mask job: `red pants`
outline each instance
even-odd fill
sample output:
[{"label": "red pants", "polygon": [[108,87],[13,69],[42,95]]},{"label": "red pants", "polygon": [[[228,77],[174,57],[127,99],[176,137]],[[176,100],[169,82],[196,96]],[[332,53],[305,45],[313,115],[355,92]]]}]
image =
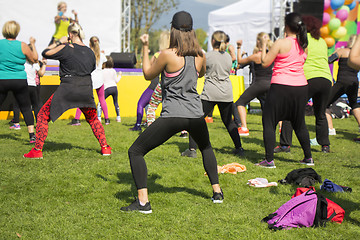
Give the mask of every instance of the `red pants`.
[{"label": "red pants", "polygon": [[[36,138],[35,149],[42,149],[46,138],[48,133],[48,123],[50,120],[50,108],[53,95],[52,95],[40,110],[37,117],[36,134]],[[96,110],[95,108],[81,108],[81,110],[84,114],[87,122],[89,123],[95,136],[98,140],[101,146],[106,146],[107,144],[104,129],[97,117]]]}]

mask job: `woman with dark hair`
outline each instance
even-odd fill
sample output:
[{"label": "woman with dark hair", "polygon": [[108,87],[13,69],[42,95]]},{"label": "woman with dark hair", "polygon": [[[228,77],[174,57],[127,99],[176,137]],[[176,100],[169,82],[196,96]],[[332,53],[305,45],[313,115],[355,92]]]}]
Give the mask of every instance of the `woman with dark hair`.
[{"label": "woman with dark hair", "polygon": [[209,139],[209,135],[206,123],[203,116],[203,112],[200,97],[196,91],[197,79],[205,74],[206,61],[193,29],[193,23],[191,15],[187,12],[181,11],[173,15],[169,48],[162,51],[154,62],[150,62],[148,53],[149,45],[148,35],[144,34],[140,38],[143,44],[143,71],[145,79],[150,80],[156,78],[161,72],[161,82],[163,99],[161,116],[144,131],[140,135],[129,149],[128,153],[130,161],[131,169],[137,190],[138,196],[133,203],[126,207],[121,208],[122,211],[138,211],[144,213],[151,213],[152,211],[148,198],[147,179],[147,170],[144,156],[150,151],[165,142],[175,134],[185,129],[189,132],[198,145],[203,157],[203,164],[212,186],[213,192],[212,202],[217,203],[222,203],[223,199],[223,194],[220,187],[217,170],[217,162]]},{"label": "woman with dark hair", "polygon": [[[306,26],[308,33],[307,32],[308,40],[308,53],[304,67],[305,76],[308,82],[308,99],[312,98],[314,113],[316,121],[316,140],[322,147],[322,152],[326,153],[330,153],[330,146],[328,124],[325,113],[329,97],[332,84],[332,77],[328,63],[327,50],[326,42],[320,37],[320,29],[323,23],[318,18],[311,16],[303,16],[302,19]],[[292,127],[289,121],[283,121],[280,138],[280,146],[277,146],[274,150],[275,153],[282,152],[289,152],[292,140]]]},{"label": "woman with dark hair", "polygon": [[[59,71],[61,83],[55,92],[47,101],[43,106],[38,114],[37,121],[37,129],[35,147],[28,153],[24,154],[24,158],[43,158],[42,149],[48,133],[48,123],[51,119],[54,122],[62,113],[69,109],[79,107],[84,114],[86,119],[99,142],[101,147],[101,155],[111,155],[111,147],[107,144],[104,129],[96,115],[96,108],[93,95],[91,73],[95,69],[96,63],[95,56],[92,50],[86,46],[82,41],[84,34],[80,25],[76,23],[71,23],[68,29],[68,37],[61,38],[59,42],[54,43],[47,47],[42,53],[43,57],[47,59],[60,60]],[[68,43],[68,38],[71,43]]]},{"label": "woman with dark hair", "polygon": [[[309,165],[314,165],[311,153],[309,134],[305,122],[305,108],[308,97],[308,84],[304,74],[303,68],[307,53],[305,53],[308,43],[306,27],[302,20],[300,15],[296,13],[291,13],[285,16],[285,38],[276,41],[266,54],[265,50],[261,52],[261,59],[263,67],[269,67],[274,61],[273,75],[272,73],[271,84],[266,100],[262,119],[263,123],[263,134],[265,149],[265,159],[256,165],[261,167],[276,168],[273,157],[275,141],[275,134],[276,126],[279,121],[289,120],[294,128],[296,134],[304,152],[305,158],[300,162]],[[267,39],[262,38],[262,49],[266,49]]]},{"label": "woman with dark hair", "polygon": [[17,102],[24,117],[25,122],[27,126],[31,143],[35,143],[34,122],[34,116],[31,110],[31,104],[30,100],[26,74],[24,65],[27,59],[30,63],[38,62],[38,55],[35,46],[35,39],[31,37],[30,42],[32,49],[25,43],[17,40],[16,39],[20,31],[20,25],[15,21],[7,21],[2,28],[2,34],[5,39],[0,39],[0,107],[7,96],[8,92],[12,92]]},{"label": "woman with dark hair", "polygon": [[[357,101],[359,85],[358,74],[358,68],[352,64],[349,60],[350,53],[355,42],[358,37],[355,35],[351,35],[349,39],[346,47],[337,49],[335,51],[329,58],[330,63],[338,60],[339,69],[338,70],[337,80],[333,87],[332,86],[330,97],[329,96],[328,108],[340,97],[344,94],[346,94],[353,114],[357,122],[360,130],[360,105]],[[329,124],[329,131],[332,135],[336,135],[335,127],[333,129],[332,118],[327,110],[327,117]],[[349,61],[350,65],[348,65]]]},{"label": "woman with dark hair", "polygon": [[[219,109],[221,118],[235,146],[233,153],[243,157],[245,151],[242,147],[238,131],[237,126],[232,118],[233,112],[233,102],[232,85],[229,77],[231,72],[232,64],[231,56],[226,51],[226,41],[227,35],[222,31],[216,31],[212,35],[211,42],[214,51],[206,52],[206,69],[204,87],[200,97],[202,102],[202,106],[204,111],[204,118],[213,110],[216,104]],[[196,157],[196,143],[190,134],[189,141],[189,148],[181,154],[183,156]]]}]

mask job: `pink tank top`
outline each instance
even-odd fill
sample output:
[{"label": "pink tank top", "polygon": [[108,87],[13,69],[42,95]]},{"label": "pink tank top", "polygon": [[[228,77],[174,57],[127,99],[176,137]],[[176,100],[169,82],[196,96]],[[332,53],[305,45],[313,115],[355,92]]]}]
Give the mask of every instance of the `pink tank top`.
[{"label": "pink tank top", "polygon": [[308,84],[304,74],[303,67],[305,61],[307,56],[303,50],[298,43],[296,38],[290,37],[286,38],[292,40],[292,46],[291,50],[287,53],[283,54],[278,54],[274,61],[273,73],[271,80],[271,84],[277,84],[293,86],[303,86]]}]

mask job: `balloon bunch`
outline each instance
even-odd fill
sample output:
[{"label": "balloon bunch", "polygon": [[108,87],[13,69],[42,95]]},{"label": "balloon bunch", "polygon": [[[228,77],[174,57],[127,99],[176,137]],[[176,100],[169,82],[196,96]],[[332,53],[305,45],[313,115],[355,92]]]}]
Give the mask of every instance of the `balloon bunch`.
[{"label": "balloon bunch", "polygon": [[348,17],[351,10],[355,8],[357,0],[324,0],[323,26],[320,28],[321,36],[326,42],[329,48],[333,46],[337,40],[343,37],[347,34],[347,30],[345,27],[346,21]]}]

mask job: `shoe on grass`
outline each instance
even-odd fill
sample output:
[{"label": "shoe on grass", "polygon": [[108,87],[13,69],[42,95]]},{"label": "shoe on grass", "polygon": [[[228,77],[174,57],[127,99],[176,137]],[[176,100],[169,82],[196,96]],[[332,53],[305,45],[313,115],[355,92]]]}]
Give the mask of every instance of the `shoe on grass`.
[{"label": "shoe on grass", "polygon": [[116,117],[116,122],[121,122],[121,117],[119,116]]},{"label": "shoe on grass", "polygon": [[141,126],[139,125],[135,125],[134,127],[129,129],[131,131],[142,131]]},{"label": "shoe on grass", "polygon": [[207,123],[213,123],[213,118],[211,117],[205,117],[206,124]]},{"label": "shoe on grass", "polygon": [[32,136],[31,138],[30,136],[29,143],[32,144],[36,142],[36,136]]},{"label": "shoe on grass", "polygon": [[277,146],[274,148],[274,153],[286,152],[287,153],[291,151],[290,148],[290,146],[279,146],[281,145]]},{"label": "shoe on grass", "polygon": [[305,158],[301,161],[299,162],[302,164],[304,164],[308,166],[314,166],[314,162],[312,158],[306,158],[308,159]]},{"label": "shoe on grass", "polygon": [[321,145],[318,143],[316,138],[312,139],[310,139],[310,145],[313,146],[317,146]]},{"label": "shoe on grass", "polygon": [[105,125],[109,125],[110,124],[110,120],[109,119],[105,119]]},{"label": "shoe on grass", "polygon": [[273,159],[271,162],[266,161],[268,160],[264,160],[261,162],[254,165],[257,166],[267,168],[276,168],[274,161]]},{"label": "shoe on grass", "polygon": [[234,154],[240,156],[244,156],[245,154],[245,150],[241,147],[239,148],[234,150],[233,153]]},{"label": "shoe on grass", "polygon": [[187,138],[188,136],[188,135],[187,131],[182,131],[180,135],[178,136],[182,138]]},{"label": "shoe on grass", "polygon": [[181,156],[184,156],[188,157],[195,158],[197,157],[197,153],[196,150],[192,149],[193,150],[187,149],[185,151],[181,153]]},{"label": "shoe on grass", "polygon": [[80,126],[81,124],[79,119],[72,119],[71,125],[74,126]]},{"label": "shoe on grass", "polygon": [[325,145],[321,147],[323,148],[320,150],[324,153],[330,153],[330,146]]},{"label": "shoe on grass", "polygon": [[249,129],[245,127],[241,127],[239,128],[238,129],[239,135],[242,136],[249,136]]},{"label": "shoe on grass", "polygon": [[112,148],[108,145],[101,147],[101,153],[103,156],[107,156],[111,155],[111,152]]},{"label": "shoe on grass", "polygon": [[20,130],[21,129],[20,124],[16,123],[13,124],[13,125],[8,128],[15,130]]},{"label": "shoe on grass", "polygon": [[38,159],[42,159],[43,157],[42,150],[37,150],[34,148],[32,148],[29,153],[24,154],[23,157],[26,158]]},{"label": "shoe on grass", "polygon": [[152,213],[152,211],[150,203],[151,202],[147,202],[143,207],[140,203],[139,199],[137,197],[134,202],[132,202],[129,206],[125,207],[121,207],[120,210],[123,211],[129,212],[132,211],[137,211],[141,213],[148,214]]},{"label": "shoe on grass", "polygon": [[214,203],[223,203],[224,198],[222,190],[220,191],[222,192],[213,192],[213,195],[211,199],[213,202]]},{"label": "shoe on grass", "polygon": [[330,129],[329,127],[329,135],[336,135],[336,131],[335,128]]}]

